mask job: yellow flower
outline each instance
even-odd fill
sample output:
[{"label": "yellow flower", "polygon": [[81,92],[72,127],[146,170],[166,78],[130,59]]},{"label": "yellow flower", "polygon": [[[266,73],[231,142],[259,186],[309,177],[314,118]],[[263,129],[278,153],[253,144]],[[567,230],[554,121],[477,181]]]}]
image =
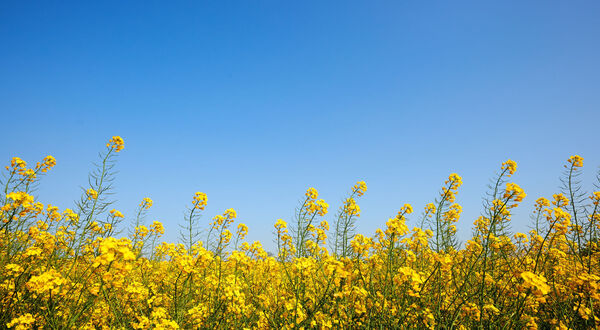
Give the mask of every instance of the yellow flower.
[{"label": "yellow flower", "polygon": [[572,164],[573,167],[582,167],[583,165],[583,157],[582,157],[578,155],[572,155],[568,160],[568,162]]},{"label": "yellow flower", "polygon": [[329,224],[326,220],[322,220],[320,224],[320,225],[318,226],[324,230],[329,230],[330,226],[329,228]]},{"label": "yellow flower", "polygon": [[536,208],[540,209],[544,207],[544,206],[548,206],[550,205],[550,201],[547,199],[543,197],[541,197],[537,199],[535,204],[536,206]]},{"label": "yellow flower", "polygon": [[497,308],[492,304],[488,304],[483,307],[484,310],[493,314],[496,314],[500,312],[498,308]]},{"label": "yellow flower", "polygon": [[515,235],[514,233],[514,238],[517,240],[521,241],[525,243],[528,242],[528,236],[526,234],[522,233],[516,233]]},{"label": "yellow flower", "polygon": [[25,269],[21,266],[17,264],[11,264],[13,263],[5,265],[5,269],[6,269],[9,276],[14,276],[19,274],[23,272],[24,270]]},{"label": "yellow flower", "polygon": [[401,211],[407,213],[405,214],[409,214],[413,213],[413,209],[411,205],[407,203],[401,208]]},{"label": "yellow flower", "polygon": [[223,215],[224,216],[227,218],[231,220],[235,219],[237,217],[237,213],[236,212],[233,208],[230,208],[226,210]]},{"label": "yellow flower", "polygon": [[371,238],[366,237],[361,234],[356,234],[358,235],[355,235],[351,242],[351,246],[354,252],[358,254],[358,255],[362,255],[366,254],[371,247],[373,242]]},{"label": "yellow flower", "polygon": [[425,212],[428,217],[432,217],[435,212],[436,214],[437,209],[434,203],[428,203],[425,208]]},{"label": "yellow flower", "polygon": [[76,224],[79,220],[79,216],[70,209],[65,209],[64,213],[63,211],[63,216],[71,222]]},{"label": "yellow flower", "polygon": [[523,200],[526,196],[524,190],[520,188],[517,184],[513,183],[507,183],[506,186],[506,190],[504,196],[504,198],[513,198],[515,202],[519,202]]},{"label": "yellow flower", "polygon": [[[94,258],[93,265],[94,267],[98,267],[101,265],[109,265],[114,261],[119,259],[123,261],[131,261],[136,259],[135,254],[131,250],[131,242],[126,239],[118,239],[111,237],[99,240],[98,253],[99,255]],[[105,275],[110,276],[110,273],[105,273]]]},{"label": "yellow flower", "polygon": [[225,244],[229,243],[232,237],[232,232],[227,229],[221,233],[221,241]]},{"label": "yellow flower", "polygon": [[524,281],[523,286],[526,288],[531,288],[534,290],[534,294],[539,295],[546,295],[550,291],[550,287],[546,284],[546,280],[543,276],[534,274],[533,272],[526,271],[520,274],[521,277]]},{"label": "yellow flower", "polygon": [[455,190],[459,188],[462,184],[462,179],[458,174],[454,173],[452,173],[446,182],[448,184],[449,182],[450,186],[449,190]]},{"label": "yellow flower", "polygon": [[27,248],[26,252],[25,250],[24,256],[40,256],[43,251],[40,247],[34,246],[30,246],[32,247]]},{"label": "yellow flower", "polygon": [[246,224],[240,223],[239,225],[238,223],[237,230],[238,236],[242,239],[246,236],[248,232],[248,228]]},{"label": "yellow flower", "polygon": [[597,192],[593,192],[592,196],[590,196],[590,198],[593,202],[594,205],[599,205],[600,203],[600,191],[595,191]]},{"label": "yellow flower", "polygon": [[[34,204],[34,197],[30,195],[25,192],[11,192],[6,195],[6,200],[7,204],[4,205],[0,210],[5,212],[9,210],[14,210],[20,207],[23,208],[19,215],[25,215],[32,212],[36,212],[36,204]],[[9,200],[14,200],[11,204]],[[8,219],[5,220],[8,221]]]},{"label": "yellow flower", "polygon": [[394,218],[389,218],[389,219],[386,224],[387,228],[385,232],[388,236],[390,236],[394,235],[397,237],[405,235],[409,230],[406,224],[405,223],[405,218],[396,217]]},{"label": "yellow flower", "polygon": [[26,177],[27,177],[30,182],[33,182],[36,177],[35,171],[31,169],[27,169],[24,173],[21,174]]},{"label": "yellow flower", "polygon": [[124,215],[119,211],[115,209],[112,209],[110,212],[111,215],[116,218],[124,218]]},{"label": "yellow flower", "polygon": [[25,314],[13,319],[12,321],[6,324],[7,328],[10,328],[15,327],[16,330],[20,330],[31,329],[36,320],[31,313],[27,313]]},{"label": "yellow flower", "polygon": [[[15,172],[22,175],[25,173],[27,164],[25,161],[18,157],[13,157],[11,160],[11,167],[12,167],[14,172]],[[6,166],[7,170],[9,169],[8,165],[7,167]]]},{"label": "yellow flower", "polygon": [[316,189],[311,187],[312,188],[309,188],[305,194],[306,195],[308,199],[312,199],[313,200],[317,198],[318,197],[318,193]]},{"label": "yellow flower", "polygon": [[458,222],[460,215],[462,211],[462,207],[458,204],[457,203],[453,203],[448,211],[443,214],[443,219],[445,222],[452,223]]},{"label": "yellow flower", "polygon": [[216,215],[213,219],[212,218],[213,222],[212,224],[214,229],[215,229],[219,228],[217,227],[223,224],[225,220],[225,217],[222,215]]},{"label": "yellow flower", "polygon": [[47,171],[56,165],[56,160],[53,156],[49,155],[43,159],[42,163],[37,162],[36,169],[40,169],[43,173],[47,172]]},{"label": "yellow flower", "polygon": [[26,163],[25,161],[18,157],[13,157],[11,160],[11,166],[14,168],[20,168],[25,169],[26,167]]},{"label": "yellow flower", "polygon": [[310,213],[312,214],[316,213],[321,216],[323,216],[327,214],[329,205],[322,199],[316,201],[315,200],[311,200],[307,203],[307,207]]},{"label": "yellow flower", "polygon": [[515,173],[515,172],[517,168],[517,163],[510,159],[505,162],[502,163],[502,170],[504,171],[508,171],[509,173],[508,177],[509,176]]},{"label": "yellow flower", "polygon": [[142,225],[139,226],[135,228],[136,236],[143,238],[144,237],[148,235],[149,231],[149,230],[146,226]]},{"label": "yellow flower", "polygon": [[50,293],[54,295],[58,294],[62,286],[67,283],[67,280],[62,277],[56,270],[52,269],[41,274],[36,276],[32,276],[30,280],[26,284],[26,286],[29,290],[38,294]]},{"label": "yellow flower", "polygon": [[358,196],[362,196],[367,190],[367,186],[365,182],[363,181],[358,181],[353,187],[353,192],[357,194]]},{"label": "yellow flower", "polygon": [[279,231],[287,228],[287,223],[283,220],[282,219],[278,219],[275,224],[274,227]]},{"label": "yellow flower", "polygon": [[344,212],[348,215],[354,215],[358,217],[360,216],[360,208],[356,203],[356,201],[352,198],[347,198],[344,202],[344,209],[343,207]]},{"label": "yellow flower", "polygon": [[113,149],[117,152],[122,151],[120,150],[124,149],[124,143],[123,139],[119,136],[113,136],[106,145],[108,147]]},{"label": "yellow flower", "polygon": [[553,195],[554,201],[553,200],[552,204],[558,207],[563,207],[569,204],[569,199],[565,197],[562,193],[558,193],[560,194],[555,194]]},{"label": "yellow flower", "polygon": [[94,232],[98,233],[102,233],[103,230],[102,229],[99,225],[98,222],[94,221],[90,224],[90,229]]},{"label": "yellow flower", "polygon": [[97,199],[98,195],[97,191],[91,188],[90,188],[86,191],[87,197],[88,195],[88,200],[95,199]]},{"label": "yellow flower", "polygon": [[204,193],[200,192],[196,192],[194,197],[193,200],[193,207],[196,209],[204,210],[206,205],[207,205],[207,195]]},{"label": "yellow flower", "polygon": [[150,226],[150,230],[155,233],[160,235],[164,234],[164,228],[161,222],[157,221],[153,221],[153,222]]},{"label": "yellow flower", "polygon": [[153,205],[153,200],[147,197],[145,198],[143,198],[143,199],[139,205],[141,208],[148,209]]}]

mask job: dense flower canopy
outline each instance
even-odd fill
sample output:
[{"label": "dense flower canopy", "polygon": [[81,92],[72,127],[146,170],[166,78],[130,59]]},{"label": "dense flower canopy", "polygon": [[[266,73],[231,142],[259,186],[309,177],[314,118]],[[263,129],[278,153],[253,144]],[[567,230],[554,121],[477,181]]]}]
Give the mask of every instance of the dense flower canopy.
[{"label": "dense flower canopy", "polygon": [[[553,195],[552,201],[542,197],[536,200],[533,228],[529,233],[510,233],[511,210],[521,204],[526,194],[516,183],[506,181],[517,169],[516,161],[503,162],[481,216],[474,221],[473,237],[461,246],[454,235],[463,209],[455,200],[463,179],[453,172],[446,180],[437,200],[426,205],[421,215],[422,226],[410,228],[406,222],[415,209],[407,203],[372,236],[354,233],[354,225],[360,216],[359,198],[368,191],[365,181],[357,182],[338,208],[331,226],[324,217],[331,209],[314,188],[308,188],[291,224],[279,218],[273,226],[278,249],[273,256],[265,251],[260,242],[245,242],[249,227],[236,221],[238,212],[231,208],[213,217],[200,236],[198,216],[208,203],[207,195],[198,191],[190,201],[180,244],[159,242],[165,231],[161,222],[144,225],[146,213],[154,203],[149,196],[142,199],[133,218],[109,207],[108,187],[102,184],[115,173],[101,170],[90,180],[75,208],[61,211],[57,207],[34,200],[32,184],[57,163],[51,155],[29,170],[24,160],[14,156],[1,183],[5,192],[0,198],[0,325],[17,329],[47,328],[124,329],[231,328],[450,328],[591,328],[600,326],[600,274],[598,238],[600,227],[600,190],[583,197],[575,194],[579,187],[571,185],[583,165],[583,158],[576,155],[568,159],[566,192]],[[116,154],[125,148],[123,139],[114,135],[101,155],[103,163],[115,161]],[[129,227],[128,235],[119,233]]]}]

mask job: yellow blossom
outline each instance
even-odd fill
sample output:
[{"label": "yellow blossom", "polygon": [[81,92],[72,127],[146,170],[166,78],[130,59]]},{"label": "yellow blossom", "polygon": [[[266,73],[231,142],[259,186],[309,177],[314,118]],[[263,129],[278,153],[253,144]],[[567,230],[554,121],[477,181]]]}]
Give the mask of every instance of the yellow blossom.
[{"label": "yellow blossom", "polygon": [[596,191],[595,193],[594,191],[590,197],[594,205],[598,206],[600,203],[600,191]]},{"label": "yellow blossom", "polygon": [[313,200],[317,198],[318,197],[318,193],[316,189],[311,187],[312,188],[309,188],[305,194],[306,195],[308,199],[312,199]]},{"label": "yellow blossom", "polygon": [[33,316],[33,315],[29,313],[26,313],[12,320],[12,321],[6,324],[7,329],[8,328],[15,328],[15,330],[20,330],[31,329],[33,324],[37,321],[36,320]]},{"label": "yellow blossom", "polygon": [[161,222],[157,221],[153,221],[153,222],[150,226],[150,230],[155,233],[159,235],[165,234],[164,233],[164,228]]},{"label": "yellow blossom", "polygon": [[118,218],[124,218],[124,215],[119,211],[115,209],[113,209],[109,212],[113,217]]},{"label": "yellow blossom", "polygon": [[88,188],[90,189],[87,189],[86,193],[88,197],[88,200],[95,199],[97,199],[98,195],[97,191],[92,188]]},{"label": "yellow blossom", "polygon": [[517,168],[517,163],[510,159],[505,162],[502,163],[502,170],[507,171],[508,171],[509,175],[507,176],[514,174]]},{"label": "yellow blossom", "polygon": [[513,183],[507,183],[506,186],[506,190],[504,196],[504,198],[512,198],[515,202],[519,202],[523,200],[526,196],[524,190],[520,188],[517,184]]},{"label": "yellow blossom", "polygon": [[124,149],[124,143],[123,139],[119,136],[113,136],[106,145],[108,148],[112,148],[113,149],[117,152],[122,151],[120,150]]},{"label": "yellow blossom", "polygon": [[286,229],[287,227],[287,223],[281,219],[278,219],[275,224],[275,228],[279,230]]},{"label": "yellow blossom", "polygon": [[550,291],[550,287],[546,284],[546,280],[543,276],[532,273],[532,272],[527,271],[520,274],[521,277],[524,281],[523,285],[527,288],[532,288],[538,294],[542,295],[546,295]]},{"label": "yellow blossom", "polygon": [[358,181],[354,186],[353,188],[353,192],[357,194],[357,196],[362,196],[367,190],[367,186],[365,182],[363,181]]},{"label": "yellow blossom", "polygon": [[248,232],[248,228],[246,224],[241,223],[239,224],[238,225],[237,230],[238,236],[242,239],[246,236]]},{"label": "yellow blossom", "polygon": [[152,207],[153,203],[152,199],[151,199],[147,197],[145,199],[144,197],[139,206],[144,209],[150,209],[148,208]]},{"label": "yellow blossom", "polygon": [[582,157],[578,155],[574,155],[569,157],[568,162],[572,164],[572,166],[576,168],[578,167],[582,167],[583,165],[583,157]]},{"label": "yellow blossom", "polygon": [[352,198],[347,198],[344,202],[344,207],[343,209],[345,213],[351,216],[354,215],[358,217],[360,216],[360,208],[356,203],[356,201]]},{"label": "yellow blossom", "polygon": [[56,160],[53,156],[49,155],[45,157],[41,163],[38,162],[36,166],[36,169],[38,169],[43,173],[45,173],[50,169],[55,166],[56,166]]},{"label": "yellow blossom", "polygon": [[196,209],[204,210],[206,205],[207,205],[207,195],[204,193],[200,192],[196,192],[194,197],[193,200],[193,207]]},{"label": "yellow blossom", "polygon": [[436,213],[437,209],[434,203],[428,203],[425,208],[425,212],[428,217],[431,217]]},{"label": "yellow blossom", "polygon": [[560,194],[554,194],[553,196],[554,200],[552,203],[552,204],[557,206],[558,207],[563,207],[569,204],[569,199],[565,197],[562,193],[558,193]]},{"label": "yellow blossom", "polygon": [[404,204],[404,205],[401,209],[401,211],[407,214],[409,214],[413,213],[413,209],[411,205],[409,204]]},{"label": "yellow blossom", "polygon": [[233,208],[230,208],[226,210],[223,215],[224,216],[229,219],[231,220],[236,218],[237,217],[237,213],[236,212]]}]

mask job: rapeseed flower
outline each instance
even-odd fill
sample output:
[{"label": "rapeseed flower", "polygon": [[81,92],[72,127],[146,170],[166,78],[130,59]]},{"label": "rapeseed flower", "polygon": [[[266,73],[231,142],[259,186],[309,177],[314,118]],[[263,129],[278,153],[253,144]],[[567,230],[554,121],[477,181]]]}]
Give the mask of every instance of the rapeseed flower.
[{"label": "rapeseed flower", "polygon": [[569,157],[568,162],[571,163],[574,168],[582,167],[583,165],[583,157],[582,157],[578,155],[574,155]]},{"label": "rapeseed flower", "polygon": [[115,150],[115,152],[120,152],[123,148],[124,150],[124,143],[123,139],[119,136],[113,136],[106,145],[106,147],[111,148]]},{"label": "rapeseed flower", "polygon": [[[400,328],[407,324],[415,328],[451,328],[464,329],[481,327],[528,328],[594,328],[600,326],[600,272],[598,234],[600,230],[600,192],[593,192],[584,199],[582,194],[573,194],[573,201],[561,194],[535,200],[533,229],[528,233],[511,233],[508,225],[512,209],[527,196],[520,186],[503,180],[515,173],[517,166],[511,159],[503,163],[495,190],[488,195],[482,215],[473,222],[473,235],[462,247],[451,241],[464,210],[455,200],[462,178],[454,173],[449,176],[436,201],[425,206],[422,216],[412,220],[413,206],[406,204],[370,236],[354,232],[354,219],[362,213],[356,199],[366,193],[366,183],[358,181],[342,204],[331,228],[326,218],[329,207],[314,188],[307,189],[293,223],[305,224],[291,227],[282,218],[275,221],[276,250],[270,253],[258,241],[246,242],[249,229],[245,223],[232,227],[238,212],[229,208],[203,225],[196,236],[190,232],[189,244],[159,242],[158,238],[166,232],[159,220],[145,226],[141,219],[154,202],[146,196],[139,204],[138,215],[133,224],[122,223],[123,214],[115,209],[105,213],[107,203],[98,195],[110,188],[101,185],[84,190],[83,200],[72,209],[61,210],[56,206],[36,201],[26,186],[36,183],[42,173],[56,164],[56,160],[49,155],[31,170],[21,158],[13,157],[6,176],[18,178],[7,183],[0,205],[0,301],[6,307],[0,315],[0,327],[19,329],[53,328],[107,329],[111,328],[160,329],[224,327],[229,328]],[[208,205],[206,194],[199,192],[194,195],[189,221]],[[106,158],[123,149],[123,140],[112,137]],[[568,161],[575,170],[583,165],[583,158],[573,155]],[[129,225],[130,239],[116,237],[124,225]],[[424,224],[409,231],[407,222]],[[446,247],[439,235],[450,235]]]},{"label": "rapeseed flower", "polygon": [[512,160],[508,159],[507,161],[502,163],[502,170],[507,171],[508,171],[509,174],[507,175],[509,176],[515,173],[517,168],[517,163]]},{"label": "rapeseed flower", "polygon": [[87,189],[86,193],[88,197],[88,200],[95,199],[99,198],[98,197],[98,192],[92,188],[88,188],[90,189]]}]

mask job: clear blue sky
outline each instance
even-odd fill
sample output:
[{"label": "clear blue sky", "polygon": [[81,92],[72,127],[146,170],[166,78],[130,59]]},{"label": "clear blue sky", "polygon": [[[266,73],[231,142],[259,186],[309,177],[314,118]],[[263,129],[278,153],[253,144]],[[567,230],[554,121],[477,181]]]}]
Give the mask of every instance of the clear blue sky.
[{"label": "clear blue sky", "polygon": [[197,190],[209,194],[204,223],[231,206],[238,211],[239,220],[250,225],[249,240],[261,240],[267,248],[272,247],[272,226],[278,217],[290,221],[298,201],[308,187],[315,187],[331,206],[330,221],[341,200],[357,180],[366,180],[369,192],[358,202],[363,210],[358,230],[369,235],[408,202],[418,211],[436,197],[444,180],[455,171],[465,180],[457,201],[465,207],[459,228],[464,240],[473,221],[482,212],[481,201],[489,179],[505,159],[512,158],[520,167],[513,179],[529,194],[514,216],[514,228],[525,230],[534,199],[557,192],[562,165],[571,153],[583,155],[588,188],[600,162],[598,139],[600,112],[600,5],[597,1],[216,1],[169,2],[165,1],[1,1],[0,6],[0,112],[3,120],[0,159],[4,165],[15,155],[32,163],[51,153],[59,164],[45,177],[38,192],[39,200],[71,208],[98,153],[112,135],[121,135],[127,144],[119,158],[115,207],[131,217],[140,199],[147,196],[156,202],[146,221],[162,220],[167,230],[166,240],[175,241],[183,212]]}]

